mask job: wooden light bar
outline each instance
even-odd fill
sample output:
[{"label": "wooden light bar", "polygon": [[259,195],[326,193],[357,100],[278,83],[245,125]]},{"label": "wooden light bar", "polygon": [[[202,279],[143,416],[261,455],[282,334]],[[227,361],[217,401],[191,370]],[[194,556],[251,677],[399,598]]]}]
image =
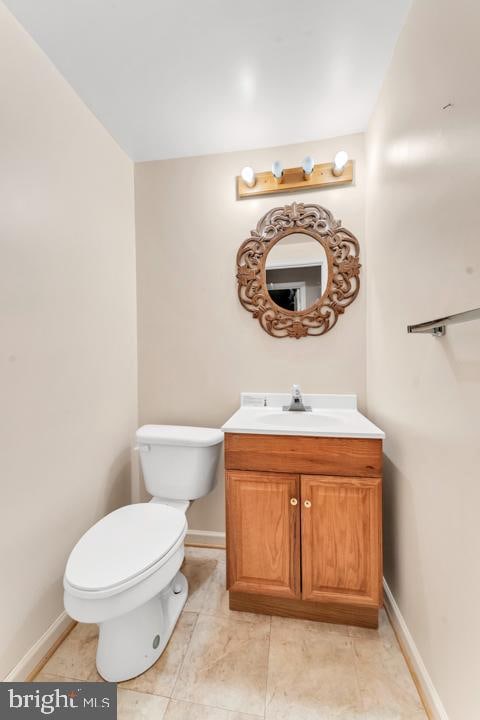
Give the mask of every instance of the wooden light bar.
[{"label": "wooden light bar", "polygon": [[281,192],[289,192],[349,184],[353,182],[353,161],[349,159],[341,175],[337,176],[333,175],[333,163],[316,164],[310,176],[305,180],[303,167],[285,168],[281,182],[277,181],[271,171],[256,173],[256,184],[252,187],[248,187],[240,176],[236,177],[237,187],[237,198],[243,198],[267,194],[273,194]]}]

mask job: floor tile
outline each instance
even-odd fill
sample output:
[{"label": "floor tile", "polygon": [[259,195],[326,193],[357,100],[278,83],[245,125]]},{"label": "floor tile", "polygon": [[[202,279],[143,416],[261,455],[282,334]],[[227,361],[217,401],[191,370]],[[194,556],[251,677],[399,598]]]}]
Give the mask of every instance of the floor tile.
[{"label": "floor tile", "polygon": [[98,630],[97,625],[80,623],[75,626],[43,668],[45,673],[78,680],[91,681],[96,681],[98,677],[95,661],[97,648]]},{"label": "floor tile", "polygon": [[165,650],[155,664],[143,674],[137,677],[119,684],[121,688],[170,697],[181,665],[197,620],[197,613],[184,612],[180,617],[173,633]]},{"label": "floor tile", "polygon": [[212,577],[215,572],[219,562],[223,565],[225,564],[213,554],[206,555],[205,550],[194,548],[186,548],[184,564],[181,569],[188,581],[188,598],[185,607],[186,610],[197,612],[201,610]]},{"label": "floor tile", "polygon": [[229,710],[263,716],[264,711],[270,626],[269,622],[258,623],[235,620],[231,618],[210,616],[200,614],[173,693],[172,698],[221,708]]},{"label": "floor tile", "polygon": [[355,661],[365,718],[376,720],[416,720],[422,718],[427,718],[414,683],[392,630],[387,619],[385,625],[374,635],[353,638]]},{"label": "floor tile", "polygon": [[272,616],[272,625],[275,625],[279,628],[285,627],[290,628],[297,628],[302,627],[305,629],[311,628],[318,634],[323,634],[327,635],[332,634],[338,634],[349,638],[349,626],[338,624],[315,621],[309,621],[292,618],[292,619],[279,616]]},{"label": "floor tile", "polygon": [[362,709],[361,699],[356,676],[353,642],[347,635],[330,631],[321,623],[281,618],[272,618],[268,676],[266,718],[273,720],[357,720],[358,714]]},{"label": "floor tile", "polygon": [[351,638],[374,638],[379,636],[388,640],[395,640],[395,635],[389,621],[385,610],[382,608],[379,612],[379,625],[378,629],[372,629],[353,626],[348,626],[348,632]]},{"label": "floor tile", "polygon": [[226,565],[219,563],[212,576],[202,604],[201,612],[210,615],[222,617],[230,617],[235,620],[244,620],[248,622],[263,623],[270,622],[270,616],[266,615],[230,610],[229,605],[229,594],[226,588]]},{"label": "floor tile", "polygon": [[[427,720],[419,697],[385,612],[381,610],[378,630],[373,630],[229,611],[225,581],[225,551],[202,548],[187,548],[183,570],[189,582],[189,598],[165,651],[154,666],[137,678],[118,685],[119,720],[254,720],[263,717],[266,702],[266,720]],[[96,625],[79,624],[69,634],[35,679],[39,682],[100,681],[95,665],[98,632]]]},{"label": "floor tile", "polygon": [[231,711],[223,709],[181,701],[171,700],[163,720],[258,720],[258,716]]},{"label": "floor tile", "polygon": [[[117,712],[118,720],[163,720],[170,699],[161,696],[127,690],[118,686],[117,693]],[[77,680],[47,673],[42,670],[35,678],[34,682],[77,682]]]},{"label": "floor tile", "polygon": [[168,705],[169,699],[156,695],[152,695],[119,688],[117,694],[117,720],[161,720],[165,717],[165,713]]},{"label": "floor tile", "polygon": [[185,553],[186,557],[194,557],[200,559],[210,560],[214,560],[220,562],[226,562],[226,550],[223,548],[207,548],[203,547],[191,546],[185,545]]},{"label": "floor tile", "polygon": [[226,589],[226,565],[223,557],[218,557],[219,551],[214,551],[217,555],[217,560],[205,558],[204,554],[199,554],[197,548],[188,548],[185,565],[183,570],[189,583],[189,598],[185,608],[210,615],[224,617],[231,617],[237,620],[246,620],[250,622],[264,623],[269,616],[235,611],[231,611],[229,607],[229,595]]}]

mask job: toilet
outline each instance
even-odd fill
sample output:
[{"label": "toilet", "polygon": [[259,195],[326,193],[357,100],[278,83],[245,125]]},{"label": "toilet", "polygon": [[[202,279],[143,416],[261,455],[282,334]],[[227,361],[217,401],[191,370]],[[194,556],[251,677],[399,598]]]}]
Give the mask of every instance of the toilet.
[{"label": "toilet", "polygon": [[187,598],[188,588],[186,579],[180,570],[184,557],[184,540],[187,530],[186,512],[191,501],[208,494],[215,486],[216,469],[224,433],[216,429],[180,426],[146,425],[137,430],[136,437],[146,490],[153,496],[151,501],[122,507],[105,516],[86,532],[73,549],[67,562],[64,578],[64,603],[67,613],[77,621],[100,625],[96,661],[98,672],[107,681],[120,682],[141,674],[156,662],[166,646]]}]

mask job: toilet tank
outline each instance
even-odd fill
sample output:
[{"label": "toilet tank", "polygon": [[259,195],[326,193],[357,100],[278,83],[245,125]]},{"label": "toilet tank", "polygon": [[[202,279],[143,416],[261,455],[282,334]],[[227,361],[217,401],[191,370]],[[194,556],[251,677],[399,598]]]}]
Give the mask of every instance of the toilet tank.
[{"label": "toilet tank", "polygon": [[216,471],[223,440],[223,432],[217,429],[197,427],[160,425],[145,425],[137,430],[136,436],[145,486],[148,492],[155,497],[176,500],[193,500],[208,494],[216,485]]}]

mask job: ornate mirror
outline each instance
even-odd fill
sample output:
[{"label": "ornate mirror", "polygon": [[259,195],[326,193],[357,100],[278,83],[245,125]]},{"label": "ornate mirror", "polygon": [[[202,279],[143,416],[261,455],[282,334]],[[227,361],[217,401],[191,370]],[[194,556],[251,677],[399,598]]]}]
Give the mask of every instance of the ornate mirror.
[{"label": "ornate mirror", "polygon": [[326,209],[318,205],[294,204],[275,208],[262,217],[248,239],[243,242],[237,254],[237,274],[239,299],[243,306],[257,318],[265,331],[276,337],[303,337],[309,335],[322,335],[334,326],[339,316],[358,294],[360,269],[358,240]]}]

